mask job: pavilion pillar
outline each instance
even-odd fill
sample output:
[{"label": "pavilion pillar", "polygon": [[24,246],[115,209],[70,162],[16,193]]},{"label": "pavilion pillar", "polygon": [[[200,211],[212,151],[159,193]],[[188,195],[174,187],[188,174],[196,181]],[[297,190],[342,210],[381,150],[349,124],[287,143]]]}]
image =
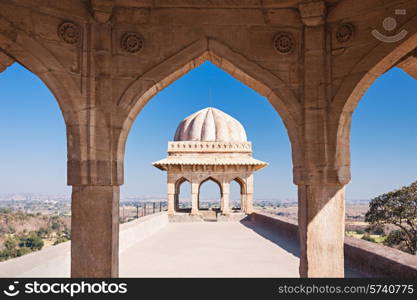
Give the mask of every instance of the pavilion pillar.
[{"label": "pavilion pillar", "polygon": [[174,209],[176,212],[179,211],[179,195],[180,194],[176,193],[174,195]]},{"label": "pavilion pillar", "polygon": [[222,206],[221,211],[222,209],[222,214],[226,215],[230,214],[230,185],[228,182],[224,182],[223,184],[222,182],[222,198],[221,203],[222,201]]},{"label": "pavilion pillar", "polygon": [[246,214],[250,214],[253,213],[253,194],[254,190],[253,175],[252,173],[247,179],[246,181],[246,185],[245,206],[245,212]]},{"label": "pavilion pillar", "polygon": [[345,190],[343,186],[339,185],[304,185],[298,187],[298,206],[299,204],[298,217],[301,255],[300,258],[300,277],[344,277],[344,258],[343,249],[344,245],[345,217],[345,206],[344,202]]},{"label": "pavilion pillar", "polygon": [[192,204],[191,213],[193,215],[197,215],[199,214],[199,210],[198,205],[199,205],[198,201],[199,193],[199,184],[194,182],[192,182],[191,187],[191,200]]},{"label": "pavilion pillar", "polygon": [[240,208],[242,212],[246,212],[246,193],[245,192],[241,193],[241,195]]},{"label": "pavilion pillar", "polygon": [[176,209],[176,204],[175,197],[176,199],[176,194],[170,193],[168,193],[168,215],[173,215],[175,213]]},{"label": "pavilion pillar", "polygon": [[172,181],[168,175],[167,192],[167,199],[168,213],[169,215],[173,215],[175,212],[175,185]]},{"label": "pavilion pillar", "polygon": [[246,196],[246,211],[244,211],[248,214],[254,213],[253,212],[253,193],[247,193]]},{"label": "pavilion pillar", "polygon": [[118,277],[118,267],[119,263],[118,259],[119,251],[118,243],[119,235],[119,186],[78,185],[72,187],[72,204],[71,227],[71,277],[101,277]]}]

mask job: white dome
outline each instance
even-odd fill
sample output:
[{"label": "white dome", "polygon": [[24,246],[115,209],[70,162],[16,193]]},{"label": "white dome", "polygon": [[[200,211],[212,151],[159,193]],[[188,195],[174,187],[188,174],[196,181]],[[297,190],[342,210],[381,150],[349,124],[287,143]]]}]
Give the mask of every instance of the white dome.
[{"label": "white dome", "polygon": [[229,115],[215,108],[208,107],[193,114],[183,120],[178,127],[175,134],[174,141],[191,141],[214,142],[246,142],[247,139],[245,130],[241,123]]}]

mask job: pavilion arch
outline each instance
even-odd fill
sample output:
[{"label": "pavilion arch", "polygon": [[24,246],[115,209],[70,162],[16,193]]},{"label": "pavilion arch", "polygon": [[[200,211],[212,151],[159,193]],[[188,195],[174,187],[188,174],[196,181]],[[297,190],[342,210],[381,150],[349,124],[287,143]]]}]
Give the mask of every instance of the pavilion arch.
[{"label": "pavilion arch", "polygon": [[[333,101],[331,108],[331,115],[336,123],[334,135],[336,139],[336,162],[343,172],[347,172],[342,176],[347,183],[350,179],[350,134],[352,115],[355,109],[365,93],[378,77],[392,68],[396,66],[400,66],[399,64],[403,59],[408,57],[417,47],[417,32],[400,45],[394,48],[391,44],[383,43],[379,44],[380,51],[372,51],[357,64],[358,65],[367,61],[372,63],[372,67],[369,71],[364,73],[354,74],[352,78],[345,80]],[[417,29],[417,17],[412,22]],[[416,69],[412,72],[417,72],[417,65],[413,65]]]},{"label": "pavilion arch", "polygon": [[292,155],[294,167],[301,164],[302,158],[299,137],[299,130],[302,118],[302,110],[300,102],[291,89],[279,77],[238,53],[217,40],[209,38],[204,38],[193,43],[167,59],[135,80],[124,92],[117,104],[126,114],[117,143],[117,160],[123,163],[127,137],[133,123],[137,116],[150,99],[160,91],[179,78],[206,61],[210,61],[218,67],[267,98],[271,104],[281,117],[287,130],[292,147]]},{"label": "pavilion arch", "polygon": [[219,199],[220,208],[221,210],[223,206],[222,202],[223,192],[223,187],[221,181],[211,176],[210,176],[202,180],[198,183],[198,208],[201,209],[200,205],[200,201],[201,189],[202,185],[206,183],[206,182],[210,182],[210,181],[214,183],[218,186],[219,190],[219,194],[220,198]]},{"label": "pavilion arch", "polygon": [[178,194],[179,194],[181,185],[185,182],[187,182],[191,183],[192,182],[188,179],[184,177],[182,177],[178,179],[175,183],[175,193]]},{"label": "pavilion arch", "polygon": [[179,201],[181,185],[186,182],[187,182],[190,184],[191,184],[191,180],[190,180],[183,176],[184,177],[181,177],[175,181],[175,192],[174,207],[175,211],[179,211],[180,210]]},{"label": "pavilion arch", "polygon": [[239,177],[237,177],[232,180],[236,182],[239,184],[240,188],[241,195],[242,194],[246,192],[246,186],[244,180]]},{"label": "pavilion arch", "polygon": [[205,179],[200,181],[198,184],[198,192],[200,193],[201,186],[205,183],[209,181],[211,181],[215,183],[219,187],[220,195],[224,194],[223,193],[223,190],[221,182],[217,179],[211,176],[206,178]]},{"label": "pavilion arch", "polygon": [[240,187],[240,209],[243,210],[244,210],[244,206],[246,201],[245,202],[245,198],[247,193],[247,188],[245,182],[242,178],[238,177],[237,177],[232,180],[232,181],[237,182]]}]

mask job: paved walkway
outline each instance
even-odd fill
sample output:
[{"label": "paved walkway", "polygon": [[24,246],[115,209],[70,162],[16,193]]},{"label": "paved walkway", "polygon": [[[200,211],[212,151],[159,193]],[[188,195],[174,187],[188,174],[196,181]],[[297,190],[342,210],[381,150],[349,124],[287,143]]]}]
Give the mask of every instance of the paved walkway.
[{"label": "paved walkway", "polygon": [[[263,227],[254,225],[250,222],[212,222],[164,223],[160,230],[147,237],[140,238],[136,235],[150,232],[149,228],[143,227],[141,231],[129,231],[129,229],[140,228],[141,224],[149,226],[158,226],[151,220],[163,220],[163,215],[153,217],[144,217],[150,220],[139,220],[121,225],[127,234],[121,239],[120,268],[120,277],[298,277],[299,253],[298,245]],[[0,277],[70,277],[70,242],[62,244],[7,261],[0,263]],[[358,277],[358,275],[346,269],[346,277]]]},{"label": "paved walkway", "polygon": [[170,223],[163,229],[154,235],[141,242],[125,250],[120,257],[120,276],[125,277],[298,277],[298,269],[299,259],[297,246],[287,241],[283,240],[269,232],[258,227],[252,228],[251,223],[229,222],[195,222],[191,223]]}]

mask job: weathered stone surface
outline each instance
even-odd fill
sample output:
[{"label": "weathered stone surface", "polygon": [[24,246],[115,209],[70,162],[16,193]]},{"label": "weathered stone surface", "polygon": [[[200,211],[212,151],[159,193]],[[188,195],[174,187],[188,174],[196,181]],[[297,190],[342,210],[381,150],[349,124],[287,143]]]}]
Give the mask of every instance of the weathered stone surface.
[{"label": "weathered stone surface", "polygon": [[71,277],[118,277],[119,227],[119,186],[74,186],[72,196],[71,245]]}]

